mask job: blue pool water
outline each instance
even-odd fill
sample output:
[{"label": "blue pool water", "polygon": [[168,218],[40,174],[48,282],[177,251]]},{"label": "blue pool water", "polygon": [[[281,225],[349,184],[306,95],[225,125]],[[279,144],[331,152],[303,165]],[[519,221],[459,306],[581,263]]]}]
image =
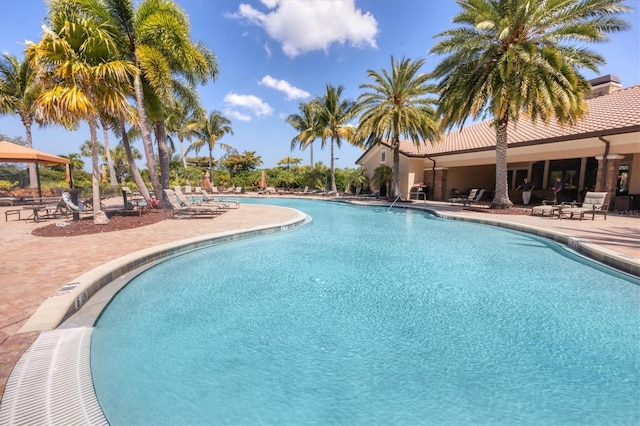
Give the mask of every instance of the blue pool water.
[{"label": "blue pool water", "polygon": [[305,200],[277,200],[312,215],[313,223],[292,231],[219,246],[171,259],[139,275],[115,297],[96,324],[92,342],[91,362],[97,396],[111,425],[210,424],[367,424],[508,424],[513,425],[564,424],[638,424],[640,420],[640,282],[583,260],[549,241],[523,234],[480,225],[442,220],[421,212],[392,211]]}]

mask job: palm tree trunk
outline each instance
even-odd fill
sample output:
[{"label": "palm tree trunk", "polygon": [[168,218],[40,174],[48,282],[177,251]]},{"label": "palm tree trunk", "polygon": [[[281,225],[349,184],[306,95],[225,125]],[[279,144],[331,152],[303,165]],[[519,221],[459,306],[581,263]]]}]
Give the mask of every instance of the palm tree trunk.
[{"label": "palm tree trunk", "polygon": [[314,167],[313,147],[313,142],[311,142],[310,145],[310,157],[311,169],[315,168]]},{"label": "palm tree trunk", "polygon": [[179,140],[181,153],[182,162],[185,169],[187,168],[187,165],[185,151],[184,147],[183,138],[182,136],[178,136]]},{"label": "palm tree trunk", "polygon": [[157,142],[158,146],[162,188],[166,189],[170,189],[170,157],[168,147],[166,141],[166,129],[162,120],[157,120],[155,124]]},{"label": "palm tree trunk", "polygon": [[394,199],[400,194],[399,183],[399,166],[400,162],[399,157],[399,136],[395,136],[393,144],[393,164],[392,183],[391,194]]},{"label": "palm tree trunk", "polygon": [[88,118],[88,123],[90,132],[92,159],[92,192],[93,206],[94,220],[100,211],[101,204],[100,195],[100,185],[99,187],[100,180],[99,159],[97,133],[97,121],[95,117]]},{"label": "palm tree trunk", "polygon": [[149,176],[153,189],[155,195],[158,200],[162,199],[162,190],[156,168],[156,164],[148,117],[144,105],[144,95],[142,89],[142,84],[140,75],[139,74],[134,77],[134,88],[137,106],[139,123],[138,123],[142,138],[147,164]]},{"label": "palm tree trunk", "polygon": [[334,157],[334,137],[332,137],[331,140],[331,165],[330,163],[331,169],[331,191],[336,192],[337,192],[337,189],[335,179]]},{"label": "palm tree trunk", "polygon": [[132,176],[141,195],[145,200],[150,201],[150,196],[147,187],[144,181],[136,164],[125,127],[125,122],[121,119],[120,124],[122,135],[122,144],[125,150],[127,160]]},{"label": "palm tree trunk", "polygon": [[[28,163],[29,181],[29,188],[38,188],[37,180],[36,167],[35,163]],[[28,148],[33,149],[32,142],[32,136],[31,129],[32,121],[30,117],[22,120],[26,130],[26,140]]]},{"label": "palm tree trunk", "polygon": [[498,124],[496,130],[496,182],[494,198],[491,204],[491,208],[498,209],[504,209],[512,207],[513,204],[508,197],[507,170],[507,134],[508,118],[503,118],[498,121]]},{"label": "palm tree trunk", "polygon": [[110,179],[110,185],[115,186],[117,185],[116,173],[113,160],[111,154],[111,152],[108,140],[109,140],[108,133],[108,126],[103,118],[101,118],[100,122],[103,132],[105,154],[109,171]]}]

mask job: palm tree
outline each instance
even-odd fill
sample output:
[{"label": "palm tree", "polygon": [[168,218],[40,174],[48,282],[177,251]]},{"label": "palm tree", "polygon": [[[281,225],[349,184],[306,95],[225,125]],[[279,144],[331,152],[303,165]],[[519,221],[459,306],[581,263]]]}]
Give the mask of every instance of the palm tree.
[{"label": "palm tree", "polygon": [[377,167],[374,171],[373,178],[373,182],[378,184],[380,191],[380,195],[385,196],[388,194],[388,185],[392,183],[394,176],[393,169],[387,165],[384,164]]},{"label": "palm tree", "polygon": [[452,20],[461,26],[436,35],[444,38],[431,49],[431,53],[447,55],[432,73],[438,78],[441,97],[439,108],[446,127],[462,126],[469,116],[476,118],[489,114],[493,116],[493,125],[496,130],[496,185],[492,208],[507,208],[512,206],[507,190],[507,130],[510,123],[516,124],[522,115],[533,121],[548,122],[553,116],[559,123],[572,125],[582,118],[586,109],[585,96],[590,90],[589,82],[577,71],[582,67],[597,72],[597,66],[605,62],[603,57],[577,45],[586,42],[601,42],[607,40],[606,33],[621,31],[629,27],[618,15],[631,9],[622,5],[624,0],[487,0],[459,1],[462,11]]},{"label": "palm tree", "polygon": [[[208,166],[210,175],[213,176],[213,151],[217,143],[225,134],[229,134],[233,135],[233,130],[231,126],[231,121],[227,118],[223,116],[217,111],[212,111],[210,115],[202,120],[197,131],[197,139],[193,141],[187,151],[195,150],[196,155],[202,147],[207,146],[209,153],[209,164]],[[236,149],[227,144],[220,143],[220,146],[228,153],[237,153]]]},{"label": "palm tree", "polygon": [[[198,80],[204,82],[210,77],[215,77],[217,69],[214,55],[204,45],[191,42],[189,35],[189,24],[187,14],[172,0],[142,0],[134,10],[133,0],[63,0],[67,10],[84,13],[94,17],[118,42],[117,56],[131,62],[140,71],[132,76],[133,90],[138,115],[136,124],[140,132],[145,153],[150,180],[156,197],[161,197],[162,187],[156,168],[156,163],[151,134],[151,122],[147,109],[151,105],[145,101],[147,96],[157,96],[163,103],[171,97],[174,78],[177,74],[189,82]],[[168,167],[168,151],[163,137],[159,141],[161,168]],[[153,121],[164,121],[161,108],[158,115],[152,116]],[[162,124],[157,129],[163,134]]]},{"label": "palm tree", "polygon": [[129,82],[137,70],[127,61],[113,60],[113,54],[116,50],[115,40],[107,30],[90,15],[85,15],[66,9],[66,0],[51,0],[49,4],[48,22],[51,27],[45,27],[45,32],[39,43],[29,45],[27,49],[27,58],[34,68],[38,69],[44,81],[46,89],[37,97],[38,113],[43,120],[62,124],[69,127],[75,126],[78,121],[83,120],[88,122],[92,149],[92,183],[94,220],[98,220],[100,208],[100,195],[99,190],[100,176],[98,152],[97,129],[98,116],[100,111],[110,115],[120,115],[129,111],[126,96],[131,90]]},{"label": "palm tree", "polygon": [[169,108],[165,123],[168,132],[168,136],[174,135],[178,138],[180,149],[181,160],[184,168],[187,168],[186,155],[186,151],[184,147],[184,140],[192,141],[190,140],[196,136],[199,123],[198,117],[202,115],[201,108],[196,108],[188,106],[181,102],[174,102]]},{"label": "palm tree", "polygon": [[[18,114],[26,130],[26,139],[27,147],[32,148],[32,138],[31,129],[35,116],[35,101],[39,94],[42,88],[36,73],[28,61],[24,61],[20,62],[16,57],[8,53],[4,53],[0,59],[0,114]],[[29,180],[31,188],[37,188],[37,181],[35,164],[30,162],[28,166],[29,172]]]},{"label": "palm tree", "polygon": [[343,86],[334,87],[328,84],[326,86],[326,92],[324,96],[315,100],[319,106],[319,126],[321,129],[322,147],[324,147],[327,139],[331,139],[331,160],[330,164],[331,184],[331,191],[337,192],[334,163],[335,158],[334,151],[334,146],[340,148],[342,139],[344,139],[356,146],[362,146],[354,141],[355,131],[355,127],[347,124],[355,115],[355,102],[348,99],[340,99],[341,95],[344,90]]},{"label": "palm tree", "polygon": [[396,198],[400,193],[399,184],[399,166],[400,136],[412,140],[415,145],[419,146],[428,140],[432,141],[440,137],[440,132],[435,107],[437,99],[427,96],[435,91],[435,86],[428,84],[429,74],[419,72],[425,61],[421,59],[414,61],[404,58],[395,62],[391,55],[391,71],[384,70],[380,73],[372,70],[367,71],[368,77],[373,79],[373,83],[362,84],[359,88],[369,90],[358,97],[358,110],[362,112],[357,131],[357,140],[364,140],[367,147],[380,143],[382,139],[390,140],[393,152],[393,173],[391,195]]},{"label": "palm tree", "polygon": [[318,125],[319,115],[319,106],[318,102],[299,103],[299,114],[292,114],[287,117],[286,122],[299,132],[291,141],[291,151],[298,145],[302,150],[309,146],[310,148],[310,164],[312,169],[314,167],[313,154],[313,144],[315,140],[321,136],[321,130]]}]

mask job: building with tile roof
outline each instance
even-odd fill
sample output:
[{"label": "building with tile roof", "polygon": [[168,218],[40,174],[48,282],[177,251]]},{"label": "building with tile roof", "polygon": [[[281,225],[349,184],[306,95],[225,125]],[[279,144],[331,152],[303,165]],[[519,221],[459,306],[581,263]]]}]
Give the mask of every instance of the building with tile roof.
[{"label": "building with tile roof", "polygon": [[[615,196],[630,202],[634,201],[627,194],[640,194],[640,85],[622,89],[618,77],[608,75],[589,81],[592,85],[592,95],[587,101],[588,112],[584,118],[573,126],[560,125],[553,118],[547,123],[535,123],[523,117],[516,123],[510,123],[508,130],[508,179],[510,199],[517,204],[522,202],[521,191],[514,191],[527,176],[535,186],[532,203],[554,198],[551,187],[558,176],[566,183],[565,199],[579,201],[586,190],[606,191],[610,193],[610,207],[615,207]],[[496,136],[491,119],[447,133],[442,140],[415,145],[412,141],[400,141],[400,189],[406,199],[411,190],[419,186],[427,187],[430,200],[446,200],[456,191],[463,192],[471,188],[485,188],[490,201],[495,184]],[[381,165],[392,166],[392,152],[390,143],[383,142],[366,150],[356,163],[363,167],[366,175],[372,180],[375,169]],[[373,180],[372,187],[380,189]]]}]

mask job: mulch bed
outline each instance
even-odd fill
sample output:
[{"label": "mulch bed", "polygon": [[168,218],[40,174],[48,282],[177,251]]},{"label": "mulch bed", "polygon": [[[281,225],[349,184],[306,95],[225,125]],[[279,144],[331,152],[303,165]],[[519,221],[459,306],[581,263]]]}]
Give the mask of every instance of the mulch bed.
[{"label": "mulch bed", "polygon": [[[109,219],[109,224],[94,224],[93,216],[82,217],[77,221],[73,221],[72,217],[62,218],[32,231],[32,235],[43,237],[68,237],[125,230],[153,224],[164,220],[164,215],[162,210],[147,210],[141,215],[129,213],[115,212],[106,212]],[[65,222],[69,224],[65,226],[56,225],[60,222]]]}]

